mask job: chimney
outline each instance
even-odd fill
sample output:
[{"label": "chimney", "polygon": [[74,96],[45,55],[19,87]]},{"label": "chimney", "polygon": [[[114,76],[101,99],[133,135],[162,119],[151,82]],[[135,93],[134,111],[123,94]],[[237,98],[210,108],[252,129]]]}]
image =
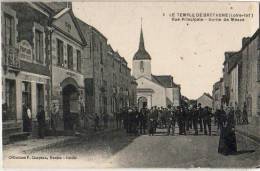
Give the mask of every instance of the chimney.
[{"label": "chimney", "polygon": [[250,37],[244,37],[242,40],[242,47],[244,47],[245,46],[248,41],[249,43]]},{"label": "chimney", "polygon": [[231,56],[236,52],[225,52],[224,56],[225,54],[225,61],[228,61],[230,57]]}]

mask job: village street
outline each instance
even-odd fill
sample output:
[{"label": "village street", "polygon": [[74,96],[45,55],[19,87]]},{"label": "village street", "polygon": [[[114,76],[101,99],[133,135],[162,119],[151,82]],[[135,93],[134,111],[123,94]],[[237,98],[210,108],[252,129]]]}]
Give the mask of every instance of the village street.
[{"label": "village street", "polygon": [[[161,129],[155,136],[144,135],[140,136],[129,136],[122,130],[115,130],[108,133],[93,137],[75,139],[56,146],[25,154],[31,157],[46,157],[49,159],[41,159],[41,162],[33,162],[36,160],[16,160],[17,164],[21,164],[21,167],[26,167],[27,163],[31,166],[35,163],[35,167],[58,167],[73,168],[77,167],[82,168],[101,168],[105,167],[118,168],[128,168],[132,167],[136,168],[153,167],[167,168],[168,167],[174,168],[199,167],[223,168],[230,167],[247,167],[254,168],[260,165],[260,145],[248,138],[237,133],[238,154],[226,156],[217,153],[218,143],[219,137],[216,132],[216,128],[214,127],[212,136],[198,135],[200,136],[186,135],[166,136],[165,130]],[[10,166],[8,164],[10,160],[6,160],[6,165]],[[56,157],[56,159],[51,159],[49,156]],[[58,159],[60,157],[63,159]]]}]

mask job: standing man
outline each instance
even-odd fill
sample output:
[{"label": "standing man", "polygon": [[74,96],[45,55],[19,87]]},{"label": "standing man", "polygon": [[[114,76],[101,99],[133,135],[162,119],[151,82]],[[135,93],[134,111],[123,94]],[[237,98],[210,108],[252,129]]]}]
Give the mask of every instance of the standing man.
[{"label": "standing man", "polygon": [[171,125],[172,123],[171,127],[172,125],[172,135],[176,134],[175,133],[175,127],[177,120],[176,110],[174,107],[173,110],[171,112],[171,116],[172,120]]},{"label": "standing man", "polygon": [[115,114],[116,123],[116,127],[117,129],[121,128],[121,122],[120,117],[120,113],[116,111]]},{"label": "standing man", "polygon": [[152,135],[153,137],[154,133],[154,122],[155,124],[154,115],[155,109],[156,108],[152,107],[148,116],[148,127],[149,135]]},{"label": "standing man", "polygon": [[176,114],[178,126],[179,128],[179,135],[180,135],[182,131],[182,127],[181,116],[181,107],[179,106],[177,106]]},{"label": "standing man", "polygon": [[191,113],[189,108],[186,108],[186,124],[185,122],[186,127],[186,131],[190,131],[188,130],[192,127],[190,127]]},{"label": "standing man", "polygon": [[23,131],[26,132],[30,132],[29,124],[30,124],[29,118],[27,112],[27,107],[24,103],[22,112],[23,124]]},{"label": "standing man", "polygon": [[226,121],[226,113],[224,109],[223,110],[223,106],[222,105],[220,110],[219,117],[219,124],[220,132],[224,126],[224,125]]},{"label": "standing man", "polygon": [[96,132],[99,128],[99,121],[100,119],[97,113],[95,113],[94,118],[95,126],[95,130]]},{"label": "standing man", "polygon": [[139,134],[138,133],[138,111],[133,107],[131,112],[130,113],[131,119],[130,123],[131,127],[131,133],[133,133],[135,135]]},{"label": "standing man", "polygon": [[[208,133],[209,131],[209,136],[211,136],[211,113],[207,105],[204,110],[203,124],[204,126],[204,134],[207,135]],[[208,132],[207,131],[208,129]]]},{"label": "standing man", "polygon": [[175,124],[174,111],[169,107],[166,114],[167,129],[167,135],[170,135],[170,129],[172,129],[172,135],[174,135],[175,128]]},{"label": "standing man", "polygon": [[144,106],[140,111],[139,117],[140,127],[140,134],[145,134],[146,130],[146,124],[147,110]]},{"label": "standing man", "polygon": [[238,106],[237,109],[235,111],[236,120],[236,124],[239,125],[241,122],[241,112]]},{"label": "standing man", "polygon": [[44,138],[45,124],[45,112],[42,105],[40,105],[39,108],[39,113],[38,111],[36,118],[37,116],[38,126],[38,134],[39,138],[43,138],[42,139]]},{"label": "standing man", "polygon": [[248,124],[248,119],[247,106],[245,102],[244,104],[243,110],[242,123],[244,124]]},{"label": "standing man", "polygon": [[186,135],[186,128],[185,130],[186,126],[185,123],[186,125],[186,111],[184,105],[181,109],[181,131],[182,129],[181,134]]},{"label": "standing man", "polygon": [[198,135],[198,119],[199,119],[197,106],[195,105],[192,110],[192,115],[193,127],[195,132],[194,135]]},{"label": "standing man", "polygon": [[59,110],[55,103],[53,105],[51,116],[51,127],[53,131],[53,133],[56,137],[57,136],[57,132],[56,131],[58,122]]},{"label": "standing man", "polygon": [[201,103],[199,103],[198,106],[198,115],[199,119],[198,122],[199,120],[200,132],[203,132],[203,109],[201,107]]},{"label": "standing man", "polygon": [[29,106],[27,106],[27,113],[29,120],[29,126],[28,124],[29,128],[30,133],[32,130],[32,117],[31,108],[30,110]]}]

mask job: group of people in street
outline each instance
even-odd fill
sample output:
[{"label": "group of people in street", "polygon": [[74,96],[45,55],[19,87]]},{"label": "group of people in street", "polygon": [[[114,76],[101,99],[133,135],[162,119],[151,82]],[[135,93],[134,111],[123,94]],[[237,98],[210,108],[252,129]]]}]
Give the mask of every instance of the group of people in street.
[{"label": "group of people in street", "polygon": [[[177,125],[179,129],[179,135],[187,135],[190,130],[194,129],[194,135],[199,135],[199,131],[204,133],[206,135],[211,135],[211,119],[213,115],[210,108],[206,107],[202,108],[200,104],[191,107],[179,106],[177,107],[169,106],[166,108],[154,106],[150,109],[144,107],[139,110],[135,107],[130,108],[122,110],[120,116],[127,133],[132,134],[148,134],[152,136],[156,133],[156,128],[163,128],[167,130],[167,135],[175,135],[175,129]],[[117,121],[117,126],[120,126],[120,118],[118,123]]]},{"label": "group of people in street", "polygon": [[[231,154],[237,152],[237,148],[235,132],[235,124],[248,124],[247,115],[241,117],[241,113],[239,109],[234,110],[234,108],[227,106],[217,110],[213,114],[209,107],[202,107],[200,103],[198,105],[194,105],[189,107],[185,106],[176,106],[178,107],[169,106],[166,108],[154,106],[150,109],[143,107],[139,111],[137,107],[126,108],[122,109],[120,113],[116,113],[114,117],[117,128],[124,128],[127,134],[131,134],[135,135],[146,134],[153,136],[158,128],[164,129],[167,136],[168,135],[175,135],[175,129],[178,128],[178,135],[189,135],[187,134],[199,135],[200,131],[202,134],[211,136],[212,132],[211,128],[212,124],[212,118],[215,118],[215,124],[220,133],[218,152],[225,155]],[[36,116],[38,128],[38,138],[44,138],[46,126],[45,113],[43,106],[38,106],[38,112]],[[23,108],[23,124],[24,132],[32,132],[32,116],[30,108],[24,105]],[[102,120],[104,128],[108,128],[109,116],[107,115],[102,115],[94,114],[94,128],[97,132],[100,128]],[[55,133],[56,132],[58,109],[54,104],[51,119],[51,125]]]},{"label": "group of people in street", "polygon": [[128,134],[132,134],[136,135],[145,134],[152,136],[156,133],[156,128],[162,128],[166,129],[166,135],[175,135],[175,130],[178,126],[179,131],[179,135],[185,135],[189,134],[198,135],[200,131],[202,134],[211,136],[212,134],[211,125],[212,127],[212,118],[215,118],[215,124],[220,134],[218,152],[222,154],[227,155],[232,154],[237,152],[237,146],[235,132],[235,127],[236,123],[235,116],[236,111],[232,107],[226,106],[225,109],[222,107],[214,113],[213,113],[209,107],[202,107],[200,103],[190,107],[181,106],[175,107],[169,106],[166,108],[161,107],[159,108],[155,106],[150,109],[142,108],[139,110],[135,107],[122,110],[120,116],[118,120],[118,126],[120,126],[120,120],[122,120],[124,128]]}]

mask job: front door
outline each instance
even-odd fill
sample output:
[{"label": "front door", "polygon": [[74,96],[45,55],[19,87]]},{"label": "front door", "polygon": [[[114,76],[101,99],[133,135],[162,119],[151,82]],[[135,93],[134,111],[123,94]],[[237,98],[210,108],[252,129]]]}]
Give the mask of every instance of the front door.
[{"label": "front door", "polygon": [[68,85],[64,87],[62,91],[63,91],[63,110],[64,126],[64,130],[73,130],[73,126],[75,121],[75,116],[77,116],[79,114],[78,101],[79,98],[77,97],[79,96],[77,90],[75,86],[71,85]]},{"label": "front door", "polygon": [[140,109],[145,107],[146,109],[147,105],[147,98],[145,97],[139,97],[138,102],[138,108],[140,112]]},{"label": "front door", "polygon": [[36,95],[37,101],[37,113],[40,112],[38,111],[40,106],[44,107],[44,85],[42,84],[38,84],[37,82],[36,86],[37,90],[36,93],[37,97]]}]

